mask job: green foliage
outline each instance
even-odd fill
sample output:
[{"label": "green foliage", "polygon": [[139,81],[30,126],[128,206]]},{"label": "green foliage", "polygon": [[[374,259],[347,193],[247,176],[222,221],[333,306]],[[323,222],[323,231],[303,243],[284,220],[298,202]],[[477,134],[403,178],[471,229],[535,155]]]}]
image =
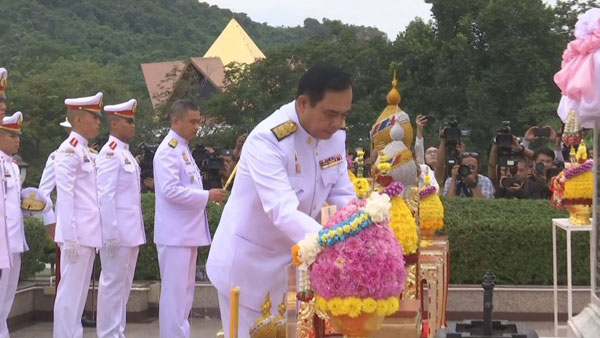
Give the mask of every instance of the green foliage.
[{"label": "green foliage", "polygon": [[[568,213],[555,210],[546,200],[489,200],[454,198],[445,198],[443,202],[445,207],[445,226],[443,233],[449,236],[450,244],[450,277],[453,284],[479,284],[484,273],[488,268],[495,272],[498,284],[531,285],[552,285],[552,218],[568,218]],[[573,285],[589,285],[590,271],[589,232],[572,234],[573,266]],[[558,275],[560,284],[566,284],[566,245],[565,232],[557,229],[558,257],[559,266]]]},{"label": "green foliage", "polygon": [[25,220],[25,235],[30,250],[24,253],[22,259],[20,278],[22,280],[32,277],[37,273],[43,271],[45,267],[46,258],[46,254],[44,250],[47,246],[51,246],[52,242],[48,235],[45,227],[39,219],[31,217],[27,217]]}]

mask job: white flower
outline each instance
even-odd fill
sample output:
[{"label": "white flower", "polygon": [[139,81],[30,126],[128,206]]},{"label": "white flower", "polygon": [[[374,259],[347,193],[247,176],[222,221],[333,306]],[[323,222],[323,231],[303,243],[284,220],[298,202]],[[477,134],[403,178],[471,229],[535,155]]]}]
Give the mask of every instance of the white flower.
[{"label": "white flower", "polygon": [[364,210],[370,217],[373,222],[378,223],[383,221],[389,218],[389,213],[391,206],[390,197],[386,194],[380,194],[377,192],[372,192],[370,196],[367,200]]},{"label": "white flower", "polygon": [[317,256],[321,250],[318,238],[318,233],[307,233],[304,239],[298,242],[299,251],[298,249],[298,258],[301,262],[300,269],[307,269],[315,261]]}]

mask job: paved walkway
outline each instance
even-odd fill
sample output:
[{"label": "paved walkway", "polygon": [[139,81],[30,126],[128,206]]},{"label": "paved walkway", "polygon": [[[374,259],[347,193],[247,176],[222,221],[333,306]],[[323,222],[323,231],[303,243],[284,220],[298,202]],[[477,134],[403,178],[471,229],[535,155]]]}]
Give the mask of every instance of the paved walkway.
[{"label": "paved walkway", "polygon": [[[221,324],[220,319],[207,319],[193,318],[191,323],[192,331],[191,337],[204,338],[215,338],[217,331],[221,329]],[[38,322],[34,324],[10,333],[10,338],[52,338],[52,332],[53,328],[51,322]],[[125,331],[127,338],[150,338],[159,337],[158,319],[154,317],[154,320],[148,323],[129,323]],[[84,338],[90,338],[97,337],[95,328],[84,328]]]},{"label": "paved walkway", "polygon": [[[219,319],[206,319],[194,318],[191,323],[192,327],[192,333],[191,337],[198,338],[212,338],[216,336],[216,332],[221,329],[221,323]],[[11,338],[52,338],[52,322],[38,322],[32,325],[10,333]],[[154,318],[153,320],[147,323],[131,323],[127,325],[126,336],[129,338],[150,338],[159,337],[158,323],[158,319]],[[537,332],[540,337],[554,337],[553,327],[553,323],[549,322],[526,322],[526,324]],[[85,328],[84,333],[84,338],[91,338],[96,337],[95,329],[91,328]],[[566,332],[562,329],[559,333],[562,337],[566,337]]]}]

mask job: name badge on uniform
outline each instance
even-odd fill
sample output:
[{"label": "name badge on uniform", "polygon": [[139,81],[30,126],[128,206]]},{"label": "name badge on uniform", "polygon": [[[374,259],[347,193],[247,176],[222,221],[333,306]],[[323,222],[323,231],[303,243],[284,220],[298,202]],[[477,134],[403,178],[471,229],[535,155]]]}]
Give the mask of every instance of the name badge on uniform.
[{"label": "name badge on uniform", "polygon": [[330,157],[322,160],[319,162],[322,170],[332,167],[341,163],[342,161],[342,156],[341,154],[337,154],[335,155]]},{"label": "name badge on uniform", "polygon": [[125,163],[124,161],[125,165],[130,165],[131,163],[128,158],[125,158]]},{"label": "name badge on uniform", "polygon": [[90,161],[87,155],[84,154],[84,159],[83,157],[84,163],[86,163],[90,162]]}]

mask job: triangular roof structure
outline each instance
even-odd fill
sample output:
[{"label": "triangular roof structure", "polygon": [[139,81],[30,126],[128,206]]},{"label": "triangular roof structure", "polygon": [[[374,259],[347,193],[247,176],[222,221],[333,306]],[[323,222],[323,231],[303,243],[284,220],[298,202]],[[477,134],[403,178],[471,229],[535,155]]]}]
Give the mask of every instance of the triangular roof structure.
[{"label": "triangular roof structure", "polygon": [[266,57],[246,32],[233,17],[228,24],[218,37],[213,43],[204,56],[205,57],[219,57],[223,63],[223,65],[227,65],[232,62],[236,62],[244,64],[252,64],[258,59],[263,59]]},{"label": "triangular roof structure", "polygon": [[192,67],[203,75],[204,78],[215,88],[219,90],[223,90],[225,77],[224,68],[223,64],[219,58],[191,58],[191,62],[181,61],[172,61],[142,64],[142,70],[150,97],[153,108],[156,109],[169,100],[175,89],[176,84],[179,82],[187,67]]}]

